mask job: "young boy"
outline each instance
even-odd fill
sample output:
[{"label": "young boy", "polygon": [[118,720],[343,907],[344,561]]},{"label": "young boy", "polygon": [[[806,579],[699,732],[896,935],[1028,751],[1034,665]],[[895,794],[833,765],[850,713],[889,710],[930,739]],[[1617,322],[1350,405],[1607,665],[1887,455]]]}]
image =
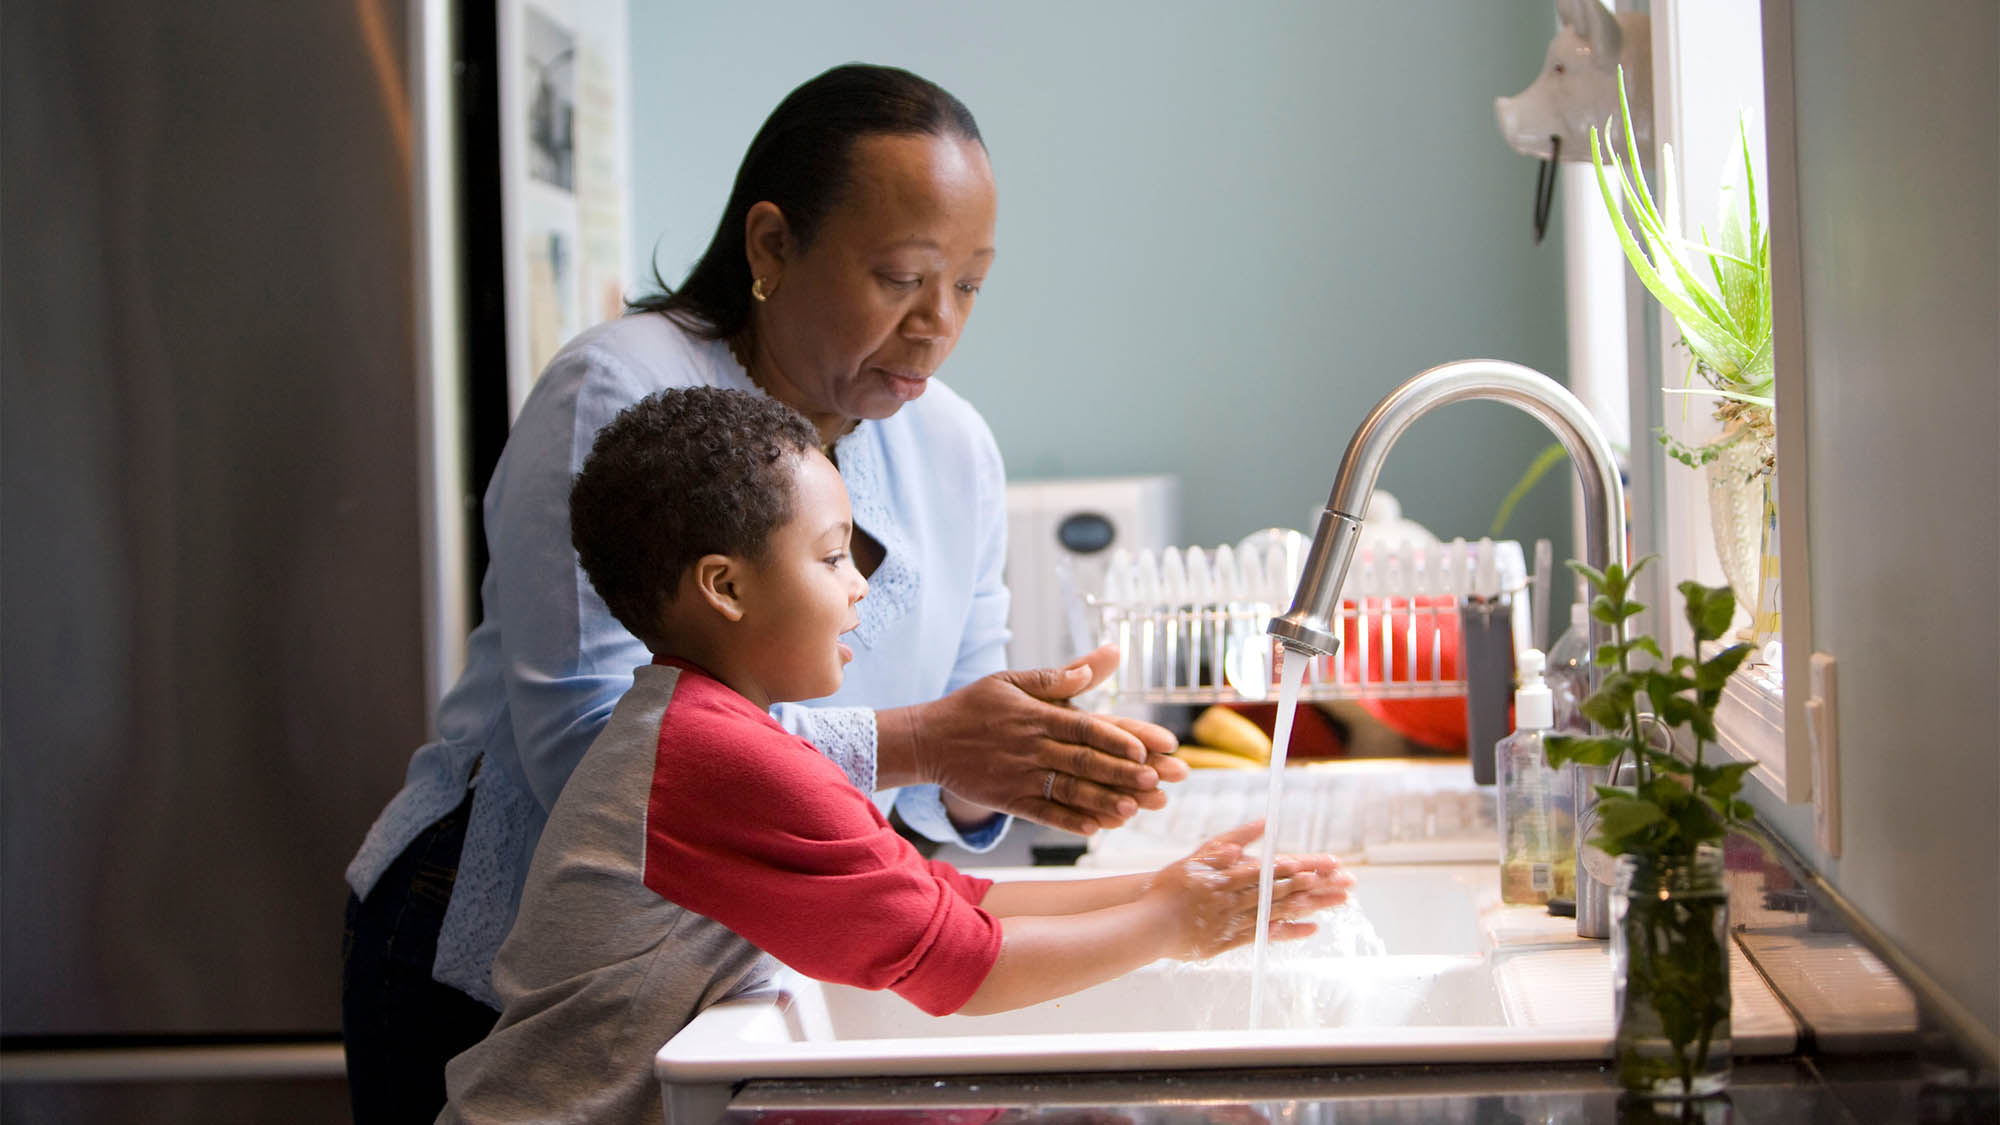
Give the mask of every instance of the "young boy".
[{"label": "young boy", "polygon": [[[838,767],[767,714],[772,703],[821,697],[838,689],[866,583],[848,554],[852,522],[844,485],[806,420],[775,400],[742,392],[699,388],[662,392],[631,407],[600,432],[572,490],[572,535],[586,574],[612,613],[654,652],[559,796],[528,871],[520,913],[494,964],[493,982],[506,1007],[494,1031],[447,1066],[450,1104],[438,1120],[661,1120],[651,1061],[658,1048],[704,1007],[763,983],[775,958],[816,979],[895,991],[930,1014],[996,1012],[1068,994],[1164,957],[1198,960],[1253,939],[1258,867],[1242,850],[1262,828],[1247,824],[1152,875],[997,885],[918,856]],[[1305,937],[1314,927],[1296,918],[1342,901],[1350,880],[1327,855],[1278,858],[1272,937]]]}]

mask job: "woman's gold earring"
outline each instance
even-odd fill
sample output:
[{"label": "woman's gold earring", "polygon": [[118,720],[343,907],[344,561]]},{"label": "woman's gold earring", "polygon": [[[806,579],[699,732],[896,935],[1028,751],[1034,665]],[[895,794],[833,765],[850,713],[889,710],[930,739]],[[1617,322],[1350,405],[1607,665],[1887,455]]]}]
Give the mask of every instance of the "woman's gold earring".
[{"label": "woman's gold earring", "polygon": [[765,302],[769,296],[764,287],[764,283],[762,277],[755,277],[751,289],[751,295],[754,300],[760,303]]}]

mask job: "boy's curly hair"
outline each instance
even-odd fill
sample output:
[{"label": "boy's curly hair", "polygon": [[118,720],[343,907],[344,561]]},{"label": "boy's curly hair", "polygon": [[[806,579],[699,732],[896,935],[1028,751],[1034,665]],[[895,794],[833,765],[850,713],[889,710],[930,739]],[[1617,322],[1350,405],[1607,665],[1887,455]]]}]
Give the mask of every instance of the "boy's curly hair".
[{"label": "boy's curly hair", "polygon": [[684,572],[702,556],[713,553],[760,559],[773,531],[792,517],[791,460],[818,447],[818,432],[797,411],[767,396],[742,391],[695,387],[660,391],[627,408],[599,432],[570,492],[571,537],[585,573],[615,618],[656,653],[661,649],[660,623]]}]

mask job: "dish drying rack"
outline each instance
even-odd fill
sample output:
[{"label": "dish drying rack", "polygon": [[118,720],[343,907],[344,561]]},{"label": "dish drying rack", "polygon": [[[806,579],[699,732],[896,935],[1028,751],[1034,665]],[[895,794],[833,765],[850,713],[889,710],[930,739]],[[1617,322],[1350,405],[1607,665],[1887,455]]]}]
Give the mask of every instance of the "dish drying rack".
[{"label": "dish drying rack", "polygon": [[[1315,762],[1288,769],[1271,846],[1279,852],[1332,852],[1348,864],[1467,863],[1495,861],[1499,851],[1494,790],[1478,785],[1461,762],[1408,759],[1357,759]],[[1164,809],[1139,811],[1122,830],[1093,835],[1077,865],[1128,870],[1155,867],[1185,855],[1192,845],[1268,813],[1269,780],[1262,771],[1198,770],[1178,786]]]},{"label": "dish drying rack", "polygon": [[[1231,545],[1113,552],[1096,590],[1076,590],[1073,575],[1061,576],[1070,594],[1071,630],[1079,652],[1114,642],[1125,656],[1117,673],[1095,692],[1104,704],[1206,704],[1277,699],[1282,658],[1266,629],[1271,618],[1289,609],[1308,543],[1298,531],[1272,529]],[[1342,652],[1311,658],[1301,689],[1302,700],[1432,698],[1468,694],[1468,680],[1497,674],[1503,699],[1511,687],[1514,654],[1541,643],[1534,606],[1545,604],[1550,544],[1536,542],[1536,570],[1531,576],[1519,541],[1362,543],[1341,593]]]}]

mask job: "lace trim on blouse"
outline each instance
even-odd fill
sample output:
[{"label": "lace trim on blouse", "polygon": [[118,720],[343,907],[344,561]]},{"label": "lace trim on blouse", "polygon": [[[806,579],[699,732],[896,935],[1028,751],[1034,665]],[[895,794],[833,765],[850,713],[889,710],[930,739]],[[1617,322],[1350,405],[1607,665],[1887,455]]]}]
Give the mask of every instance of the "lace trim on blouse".
[{"label": "lace trim on blouse", "polygon": [[910,543],[886,501],[887,475],[883,467],[878,428],[866,420],[836,443],[837,465],[848,488],[855,525],[875,539],[884,550],[884,559],[869,579],[868,593],[858,607],[859,624],[853,635],[858,643],[872,649],[881,636],[917,603],[921,578],[908,564]]}]

